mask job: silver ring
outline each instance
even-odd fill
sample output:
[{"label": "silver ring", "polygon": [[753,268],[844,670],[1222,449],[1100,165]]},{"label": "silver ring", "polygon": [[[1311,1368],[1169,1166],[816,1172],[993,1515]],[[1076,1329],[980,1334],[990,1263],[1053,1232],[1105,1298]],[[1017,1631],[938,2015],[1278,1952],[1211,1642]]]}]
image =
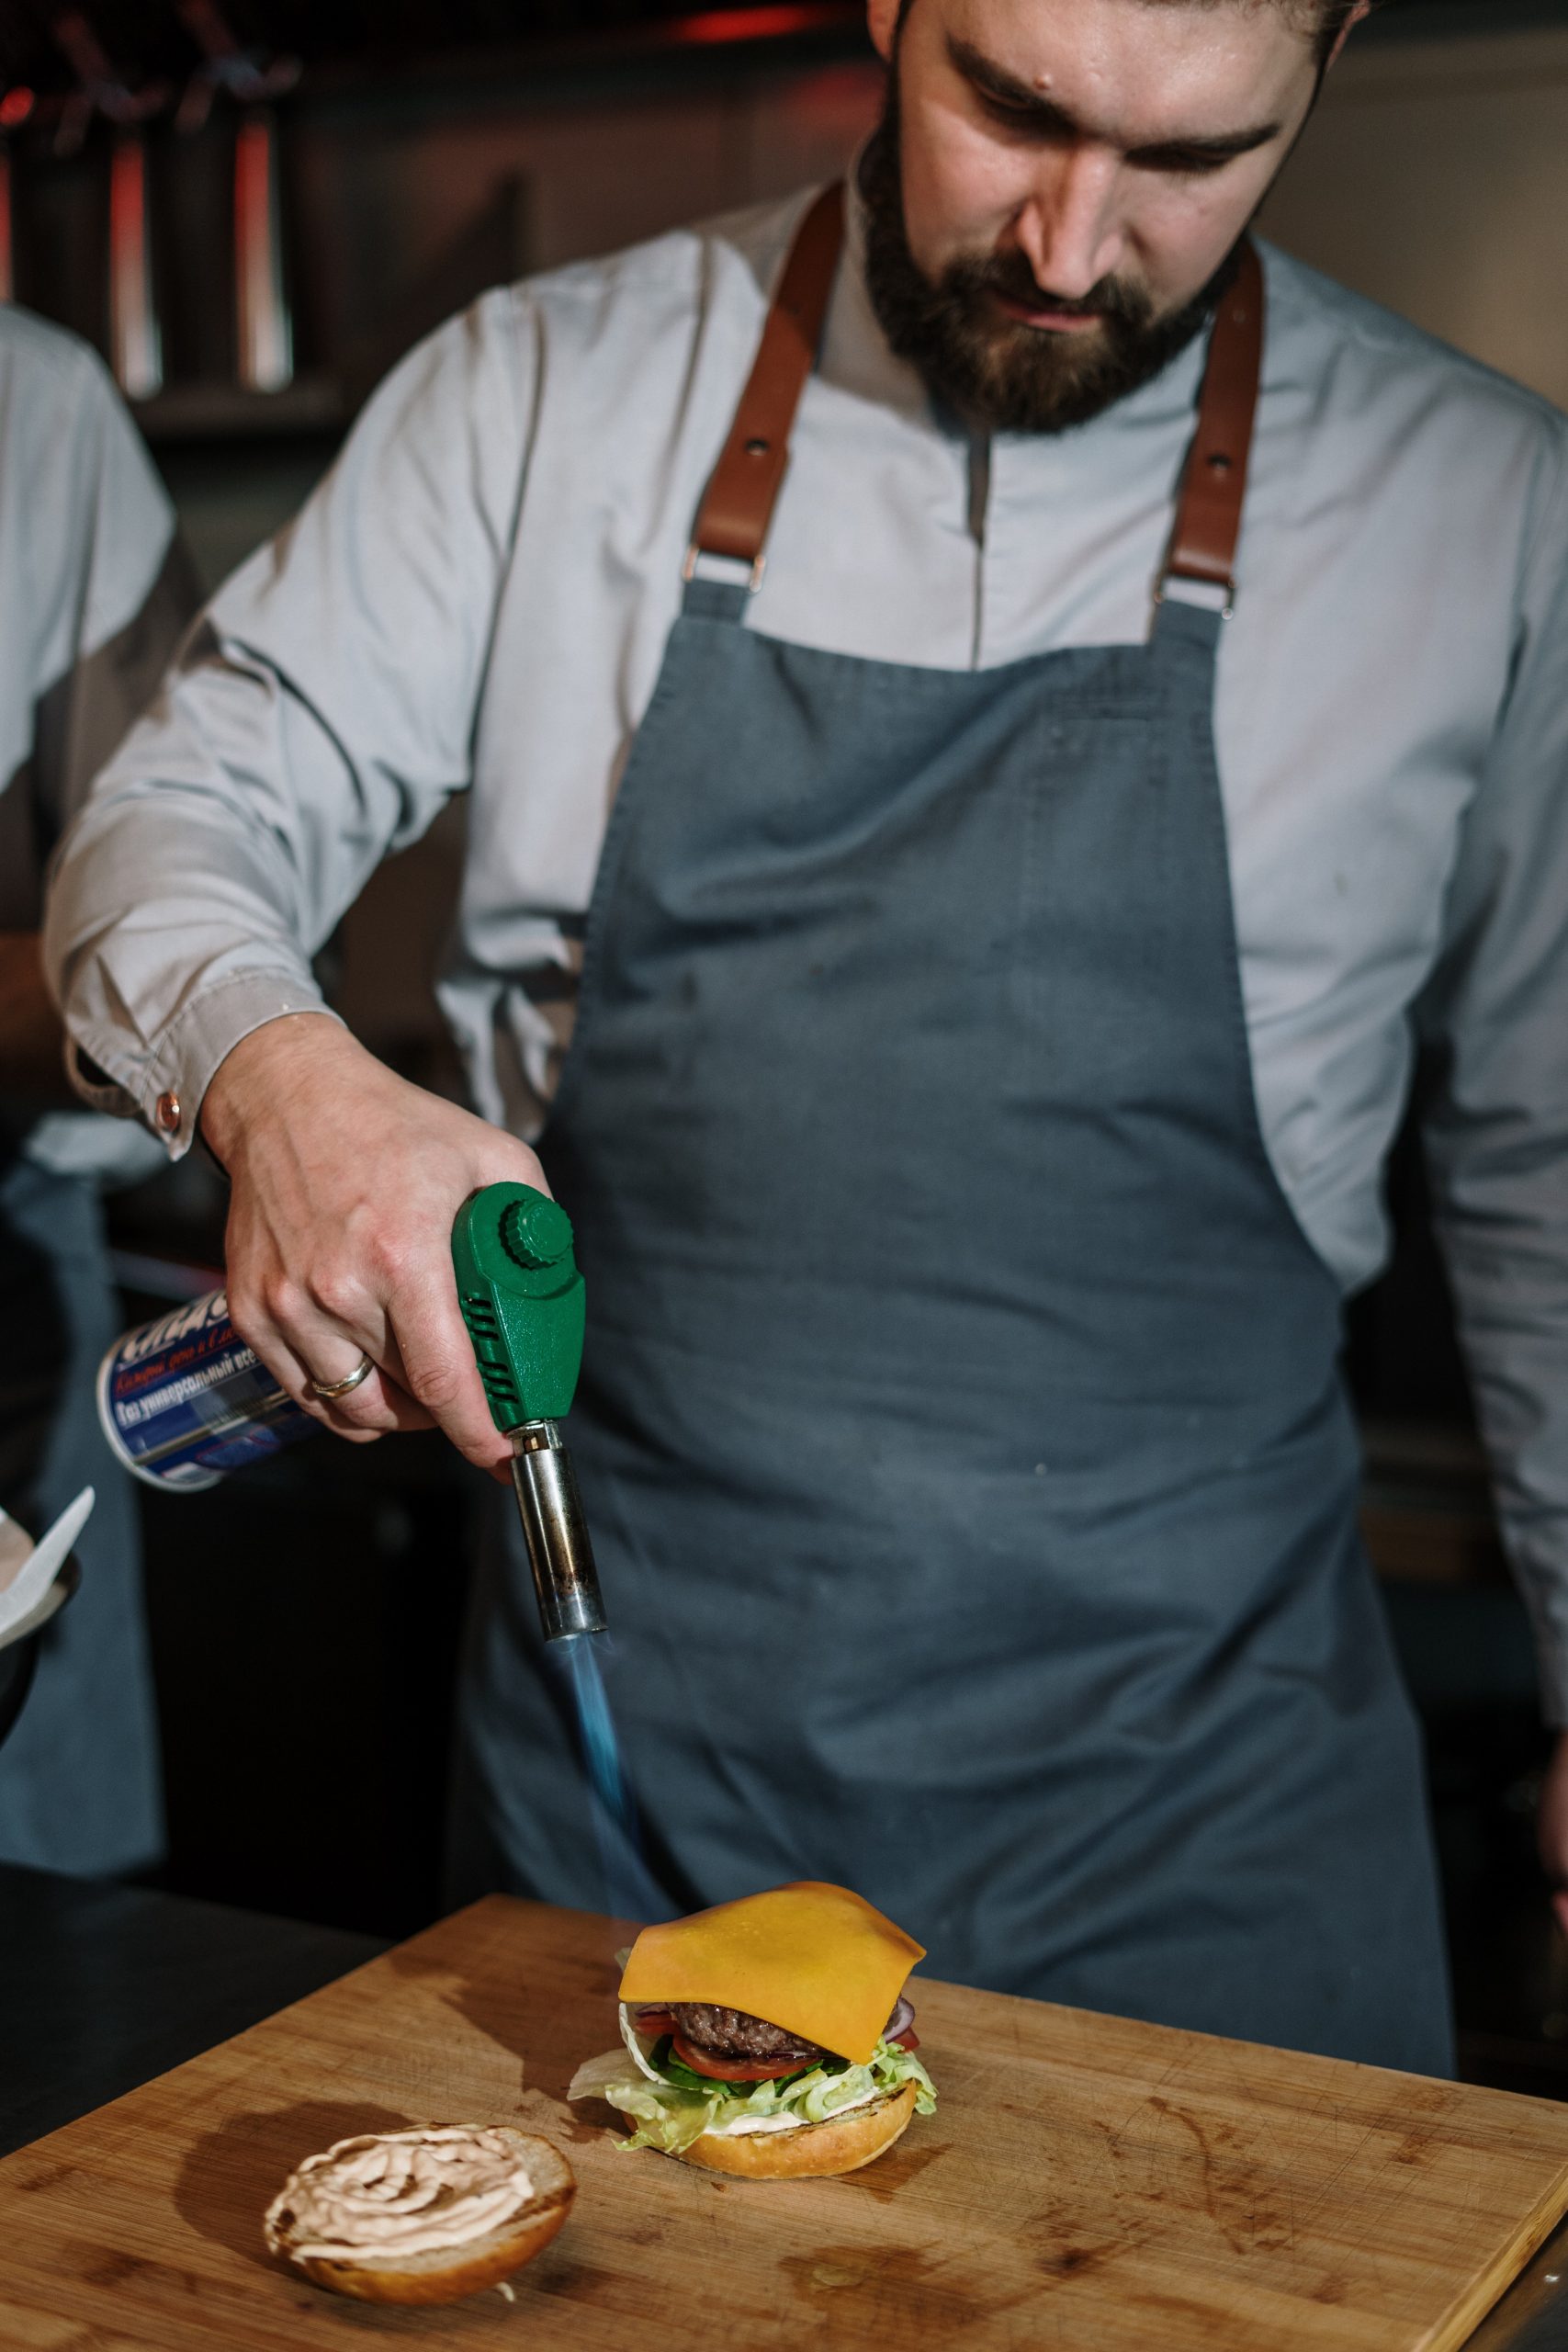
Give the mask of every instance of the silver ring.
[{"label": "silver ring", "polygon": [[322,1383],[313,1378],[308,1378],[307,1386],[310,1394],[322,1400],[337,1400],[350,1394],[363,1383],[376,1367],[370,1355],[363,1355],[358,1364],[346,1377],[334,1383]]}]

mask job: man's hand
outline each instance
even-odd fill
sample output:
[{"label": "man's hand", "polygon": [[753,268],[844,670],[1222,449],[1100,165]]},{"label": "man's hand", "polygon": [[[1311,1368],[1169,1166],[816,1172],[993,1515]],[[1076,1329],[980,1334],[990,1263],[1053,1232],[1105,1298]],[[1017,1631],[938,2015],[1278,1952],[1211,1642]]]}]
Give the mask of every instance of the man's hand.
[{"label": "man's hand", "polygon": [[1568,1936],[1568,1731],[1560,1733],[1543,1780],[1538,1812],[1538,1844],[1541,1862],[1551,1889],[1552,1906],[1561,1928]]},{"label": "man's hand", "polygon": [[[501,1180],[547,1189],[535,1154],[508,1134],[396,1077],[333,1019],[303,1013],[276,1020],[251,1034],[220,1065],[202,1104],[201,1129],[232,1182],[226,1242],[229,1301],[236,1327],[292,1396],[329,1429],[363,1443],[391,1430],[438,1424],[469,1460],[503,1476],[509,1451],[492,1424],[457,1298],[449,1247],[454,1216],[471,1192]],[[378,1369],[338,1404],[315,1399],[307,1384],[344,1379],[367,1354]]]}]

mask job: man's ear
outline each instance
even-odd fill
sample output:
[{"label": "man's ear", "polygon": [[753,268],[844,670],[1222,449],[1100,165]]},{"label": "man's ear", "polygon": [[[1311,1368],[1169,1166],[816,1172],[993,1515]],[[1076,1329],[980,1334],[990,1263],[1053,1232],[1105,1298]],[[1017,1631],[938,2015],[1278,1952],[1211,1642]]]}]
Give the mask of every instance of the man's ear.
[{"label": "man's ear", "polygon": [[901,0],[867,0],[867,14],[868,27],[873,44],[885,62],[890,62],[901,8]]},{"label": "man's ear", "polygon": [[1337,62],[1352,31],[1371,12],[1372,0],[1359,0],[1339,29],[1324,67],[1325,74]]}]

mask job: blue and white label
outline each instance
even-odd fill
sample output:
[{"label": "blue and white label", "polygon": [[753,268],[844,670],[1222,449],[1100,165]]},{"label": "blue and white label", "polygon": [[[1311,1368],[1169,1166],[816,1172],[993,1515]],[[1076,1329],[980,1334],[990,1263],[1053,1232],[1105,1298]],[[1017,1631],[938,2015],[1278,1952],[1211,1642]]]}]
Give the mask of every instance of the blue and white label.
[{"label": "blue and white label", "polygon": [[231,1322],[225,1293],[220,1290],[126,1334],[106,1355],[98,1377],[98,1406],[106,1432],[119,1459],[140,1477],[160,1487],[188,1490],[209,1487],[229,1473],[313,1432],[319,1425],[288,1396]]}]

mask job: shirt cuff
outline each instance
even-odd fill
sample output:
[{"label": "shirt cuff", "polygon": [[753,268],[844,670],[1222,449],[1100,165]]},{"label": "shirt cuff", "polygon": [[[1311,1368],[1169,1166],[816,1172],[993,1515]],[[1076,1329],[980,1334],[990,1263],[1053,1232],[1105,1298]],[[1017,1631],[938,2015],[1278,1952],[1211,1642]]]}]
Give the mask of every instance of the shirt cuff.
[{"label": "shirt cuff", "polygon": [[274,973],[249,971],[216,984],[186,1005],[146,1052],[128,1052],[124,1032],[103,1033],[80,1023],[66,1044],[66,1070],[76,1093],[93,1108],[121,1117],[137,1117],[160,1140],[172,1161],[181,1159],[197,1138],[197,1120],[207,1088],[220,1063],[243,1038],[271,1021],[299,1013],[316,1013],[339,1021],[312,985],[290,969]]}]

